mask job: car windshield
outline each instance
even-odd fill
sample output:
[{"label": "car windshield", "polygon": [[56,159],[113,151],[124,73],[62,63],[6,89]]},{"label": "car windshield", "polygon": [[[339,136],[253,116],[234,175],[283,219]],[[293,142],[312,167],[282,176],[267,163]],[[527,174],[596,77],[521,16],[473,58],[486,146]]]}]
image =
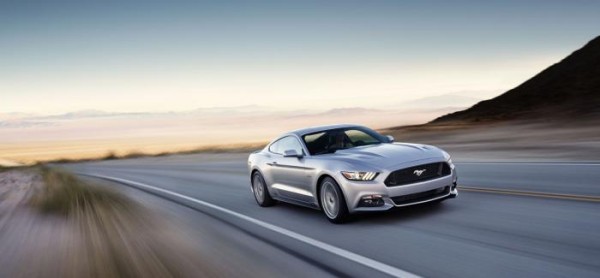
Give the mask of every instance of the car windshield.
[{"label": "car windshield", "polygon": [[378,144],[389,141],[385,137],[370,129],[359,127],[352,127],[348,128],[344,128],[327,130],[309,134],[302,136],[308,150],[311,155],[318,155],[322,154],[333,153],[338,150],[351,148],[368,145]]}]

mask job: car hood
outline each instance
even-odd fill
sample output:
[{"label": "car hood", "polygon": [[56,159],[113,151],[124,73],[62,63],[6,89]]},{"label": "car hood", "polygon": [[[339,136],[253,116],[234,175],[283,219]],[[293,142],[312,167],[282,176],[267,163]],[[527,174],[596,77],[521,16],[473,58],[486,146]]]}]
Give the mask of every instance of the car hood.
[{"label": "car hood", "polygon": [[446,153],[442,150],[434,146],[417,144],[403,143],[395,143],[391,144],[383,143],[382,144],[370,145],[348,149],[339,150],[332,154],[328,155],[328,159],[332,159],[339,160],[354,164],[363,165],[379,168],[394,168],[395,166],[414,161],[439,158],[440,160],[444,160],[448,158]]}]

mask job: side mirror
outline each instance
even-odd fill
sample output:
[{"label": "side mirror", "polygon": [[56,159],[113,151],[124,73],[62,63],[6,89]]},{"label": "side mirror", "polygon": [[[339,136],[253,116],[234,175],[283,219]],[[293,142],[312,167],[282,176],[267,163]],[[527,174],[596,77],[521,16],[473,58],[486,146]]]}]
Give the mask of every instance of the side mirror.
[{"label": "side mirror", "polygon": [[395,141],[394,137],[390,135],[386,135],[386,138],[391,142],[389,143],[393,143]]},{"label": "side mirror", "polygon": [[304,155],[302,153],[298,153],[296,150],[292,149],[284,151],[284,157],[291,157],[302,158]]}]

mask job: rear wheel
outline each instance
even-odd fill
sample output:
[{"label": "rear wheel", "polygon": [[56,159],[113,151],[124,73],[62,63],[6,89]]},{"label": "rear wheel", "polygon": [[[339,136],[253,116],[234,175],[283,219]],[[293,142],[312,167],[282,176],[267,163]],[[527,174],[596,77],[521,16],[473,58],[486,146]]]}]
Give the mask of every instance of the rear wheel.
[{"label": "rear wheel", "polygon": [[252,179],[252,187],[255,199],[259,206],[264,207],[271,206],[275,204],[275,200],[271,197],[267,189],[266,184],[263,177],[259,172],[254,172]]},{"label": "rear wheel", "polygon": [[321,182],[320,191],[320,201],[321,207],[325,215],[331,223],[342,223],[348,220],[349,214],[345,199],[343,194],[336,181],[329,177],[327,177]]}]

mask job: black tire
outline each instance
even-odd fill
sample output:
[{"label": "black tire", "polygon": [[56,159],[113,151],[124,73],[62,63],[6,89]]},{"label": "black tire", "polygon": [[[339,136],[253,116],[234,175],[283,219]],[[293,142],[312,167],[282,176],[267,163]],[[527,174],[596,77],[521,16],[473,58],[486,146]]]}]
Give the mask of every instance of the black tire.
[{"label": "black tire", "polygon": [[335,180],[329,177],[325,177],[322,181],[320,185],[319,199],[319,203],[323,212],[329,221],[333,223],[338,224],[346,222],[349,218],[349,214],[347,205],[343,193]]},{"label": "black tire", "polygon": [[253,175],[251,180],[252,184],[252,188],[253,194],[258,205],[262,207],[266,207],[273,206],[276,202],[270,195],[268,190],[266,186],[266,182],[260,173],[257,170]]}]

